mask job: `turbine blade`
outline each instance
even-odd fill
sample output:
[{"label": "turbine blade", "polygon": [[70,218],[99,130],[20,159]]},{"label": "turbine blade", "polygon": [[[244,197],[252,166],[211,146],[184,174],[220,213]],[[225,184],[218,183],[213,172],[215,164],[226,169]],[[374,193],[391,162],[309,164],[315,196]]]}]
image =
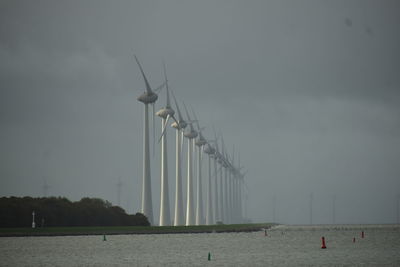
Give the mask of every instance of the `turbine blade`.
[{"label": "turbine blade", "polygon": [[183,101],[184,108],[186,112],[187,118],[188,116],[188,121],[191,121],[190,116],[188,112],[187,108],[184,102]]},{"label": "turbine blade", "polygon": [[193,126],[191,121],[190,116],[188,112],[187,108],[184,102],[183,103],[184,107],[188,118],[189,124],[191,128],[192,133],[194,131]]},{"label": "turbine blade", "polygon": [[152,109],[152,120],[153,136],[153,158],[155,154],[155,103],[151,103]]},{"label": "turbine blade", "polygon": [[181,145],[180,150],[181,154],[180,152],[181,158],[182,160],[183,156],[183,152],[184,140],[184,131],[182,128],[181,133]]},{"label": "turbine blade", "polygon": [[194,121],[195,119],[197,127],[199,131],[200,132],[201,132],[199,123],[196,115],[194,110],[192,106],[190,104],[190,107],[194,116]]},{"label": "turbine blade", "polygon": [[168,81],[167,77],[166,70],[165,62],[163,60],[163,66],[164,72],[165,82],[167,93],[167,97],[166,101],[167,101],[166,107],[170,107],[170,99],[169,92]]},{"label": "turbine blade", "polygon": [[166,120],[166,121],[162,128],[162,132],[160,138],[158,139],[158,143],[160,142],[166,131],[168,122],[170,117],[171,117],[168,113]]},{"label": "turbine blade", "polygon": [[152,91],[148,81],[146,75],[145,75],[141,65],[139,62],[139,61],[136,56],[135,54],[134,57],[140,69],[142,75],[145,82],[146,87],[146,91],[149,93],[153,92]]},{"label": "turbine blade", "polygon": [[158,91],[159,93],[166,84],[166,82],[163,82],[162,84],[155,89],[154,88],[154,92],[158,93]]},{"label": "turbine blade", "polygon": [[179,123],[176,119],[174,115],[171,116],[173,119],[177,124],[179,127]]},{"label": "turbine blade", "polygon": [[171,92],[177,109],[179,120],[181,121],[183,120],[181,112],[179,108],[179,106],[177,102],[175,97],[174,92],[172,89]]}]

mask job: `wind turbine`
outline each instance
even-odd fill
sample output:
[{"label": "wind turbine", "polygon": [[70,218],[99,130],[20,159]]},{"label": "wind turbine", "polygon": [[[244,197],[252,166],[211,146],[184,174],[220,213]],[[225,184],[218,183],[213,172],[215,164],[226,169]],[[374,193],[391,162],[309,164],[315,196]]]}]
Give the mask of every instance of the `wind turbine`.
[{"label": "wind turbine", "polygon": [[219,170],[220,176],[219,190],[219,194],[216,199],[218,199],[218,209],[219,207],[218,214],[218,219],[223,222],[225,221],[224,212],[224,194],[223,189],[224,185],[223,180],[223,167],[224,161],[223,154],[220,153],[218,149],[218,143],[216,143],[216,147],[217,151],[216,153],[217,159],[218,162],[221,166]]},{"label": "wind turbine", "polygon": [[230,189],[229,187],[230,195],[230,213],[231,221],[234,222],[236,221],[236,217],[235,210],[236,212],[235,205],[235,191],[234,184],[235,174],[234,159],[234,146],[233,144],[232,157],[232,158],[230,162],[229,161],[230,168],[229,166],[230,172],[230,176],[229,183]]},{"label": "wind turbine", "polygon": [[199,148],[197,149],[198,153],[197,160],[198,160],[197,165],[197,190],[196,221],[196,225],[200,225],[204,223],[203,220],[203,210],[202,189],[202,158],[203,146],[207,143],[202,134],[202,130],[195,114],[194,110],[192,108],[192,110],[194,117],[198,130],[198,138],[195,142],[195,145]]},{"label": "wind turbine", "polygon": [[139,67],[145,83],[146,88],[143,94],[138,97],[137,100],[143,103],[145,108],[144,111],[144,125],[143,142],[144,146],[143,153],[143,171],[142,194],[142,204],[141,211],[148,219],[151,225],[153,222],[152,196],[151,191],[151,173],[150,169],[149,134],[149,126],[148,105],[152,104],[154,112],[154,103],[158,100],[158,95],[151,89],[150,85],[138,60],[136,56],[134,56],[137,63]]},{"label": "wind turbine", "polygon": [[224,222],[229,223],[228,204],[228,166],[227,159],[225,153],[225,147],[223,138],[221,135],[222,149],[222,155],[223,159],[222,160],[222,164],[224,171],[224,180],[223,185],[224,183],[223,190],[224,191],[223,198],[224,198],[223,203],[223,212]]},{"label": "wind turbine", "polygon": [[170,101],[168,83],[165,64],[163,63],[167,98],[166,96],[166,106],[158,111],[156,115],[162,118],[161,153],[161,181],[160,204],[160,209],[159,226],[166,226],[171,224],[170,213],[169,200],[169,196],[168,175],[167,142],[167,126],[168,120],[172,117],[176,121],[175,116],[174,118],[175,111],[171,108]]},{"label": "wind turbine", "polygon": [[[208,141],[206,146],[204,150],[205,153],[208,154],[208,176],[207,193],[207,197],[206,218],[206,225],[209,225],[214,224],[214,218],[212,196],[212,187],[211,176],[212,178],[211,171],[211,159],[216,157],[215,156],[215,149],[210,145],[210,141]],[[216,177],[215,175],[215,179],[216,181]],[[217,190],[217,188],[214,189]],[[215,171],[216,173],[216,168]]]},{"label": "wind turbine", "polygon": [[183,102],[185,110],[189,121],[190,131],[184,133],[184,136],[189,139],[188,144],[188,153],[187,182],[187,196],[186,217],[186,226],[193,225],[194,223],[193,197],[193,151],[195,138],[196,138],[198,134],[194,129],[188,112],[185,104]]},{"label": "wind turbine", "polygon": [[181,154],[182,150],[182,146],[184,130],[188,124],[184,121],[174,94],[171,90],[173,96],[177,111],[178,115],[178,122],[175,121],[171,126],[176,129],[176,179],[175,202],[174,226],[184,225],[183,199],[182,190],[182,171],[181,162],[182,158]]},{"label": "wind turbine", "polygon": [[215,187],[214,191],[215,195],[214,200],[215,204],[214,215],[215,222],[221,221],[222,220],[221,215],[221,201],[223,200],[219,199],[222,197],[222,183],[221,186],[218,186],[218,164],[220,160],[221,155],[220,155],[218,147],[218,138],[215,131],[214,126],[213,129],[215,140],[214,164],[214,174],[215,182],[214,180],[215,185],[213,186]]},{"label": "wind turbine", "polygon": [[[239,218],[240,222],[243,222],[243,208],[242,195],[244,180],[244,178],[247,173],[247,171],[242,174],[240,171],[243,167],[240,162],[240,152],[238,155],[238,175],[237,173],[238,179],[238,206],[239,204],[238,210]],[[246,196],[246,202],[247,200],[247,194]],[[247,206],[247,201],[246,204]],[[247,218],[247,215],[246,216]]]}]

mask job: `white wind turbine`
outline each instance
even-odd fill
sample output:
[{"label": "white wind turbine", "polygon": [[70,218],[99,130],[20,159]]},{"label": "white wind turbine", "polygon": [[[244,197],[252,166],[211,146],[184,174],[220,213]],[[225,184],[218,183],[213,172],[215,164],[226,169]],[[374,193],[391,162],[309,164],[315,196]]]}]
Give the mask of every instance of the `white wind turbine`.
[{"label": "white wind turbine", "polygon": [[221,210],[222,204],[222,186],[221,182],[219,187],[218,184],[218,164],[221,159],[221,154],[219,153],[218,144],[218,138],[215,131],[214,126],[213,128],[215,140],[215,144],[214,163],[214,174],[215,182],[214,180],[215,187],[214,191],[215,195],[214,200],[215,201],[214,216],[215,222],[222,221],[222,214]]},{"label": "white wind turbine", "polygon": [[[138,97],[137,100],[143,103],[145,107],[144,112],[144,124],[143,143],[144,147],[143,152],[143,171],[142,194],[142,202],[141,211],[148,219],[151,225],[153,222],[152,196],[151,191],[151,176],[150,167],[149,130],[149,126],[148,105],[152,104],[154,112],[154,104],[158,98],[157,94],[151,89],[150,85],[138,60],[136,56],[134,56],[137,63],[139,67],[145,83],[146,88],[143,94]],[[165,85],[163,84],[157,89],[160,89]]]},{"label": "white wind turbine", "polygon": [[[243,204],[242,200],[243,184],[245,185],[244,180],[244,178],[247,173],[247,171],[246,170],[243,174],[239,171],[243,168],[240,163],[240,153],[238,156],[238,170],[237,174],[238,182],[238,214],[240,222],[242,222],[244,221],[243,216]],[[247,194],[246,196],[246,201],[247,199]]]},{"label": "white wind turbine", "polygon": [[[211,158],[215,158],[215,149],[210,145],[209,141],[208,141],[204,150],[205,153],[208,154],[208,177],[207,192],[207,196],[206,217],[206,225],[210,225],[215,223],[214,215],[213,211],[212,190],[212,181],[211,176],[212,178],[211,171]],[[216,160],[215,162],[215,174],[216,172]],[[215,175],[215,179],[216,181],[216,177]],[[217,188],[214,189],[217,190]]]},{"label": "white wind turbine", "polygon": [[219,188],[218,203],[219,209],[218,213],[219,217],[218,217],[220,221],[226,223],[226,219],[224,213],[225,213],[224,204],[224,181],[223,183],[224,178],[223,169],[224,163],[224,159],[223,154],[220,153],[218,149],[218,143],[216,143],[217,155],[218,163],[219,163],[221,167],[219,169],[220,179]]},{"label": "white wind turbine", "polygon": [[[222,164],[224,172],[223,187],[223,215],[224,221],[225,223],[229,223],[229,216],[228,211],[229,213],[228,206],[228,163],[227,158],[225,152],[225,147],[222,135],[221,137],[222,147],[222,160],[221,164]],[[221,181],[222,179],[222,174],[221,176]]]},{"label": "white wind turbine", "polygon": [[166,72],[165,63],[164,66],[164,71],[166,90],[166,106],[158,111],[156,115],[162,118],[161,153],[161,181],[160,204],[160,209],[159,226],[166,226],[171,224],[170,213],[169,200],[169,196],[168,175],[168,171],[167,134],[167,126],[168,120],[172,117],[176,121],[175,116],[174,118],[175,111],[171,108],[170,101],[168,83]]},{"label": "white wind turbine", "polygon": [[189,139],[188,144],[188,158],[187,171],[187,195],[186,218],[186,223],[184,223],[188,226],[194,224],[194,220],[193,197],[193,151],[195,138],[196,138],[198,134],[194,129],[188,112],[185,104],[183,102],[186,113],[187,116],[189,121],[190,131],[184,133],[184,136]]},{"label": "white wind turbine", "polygon": [[234,222],[238,223],[241,222],[240,214],[239,209],[239,186],[240,164],[240,160],[239,158],[239,163],[237,166],[233,165],[235,162],[234,158],[234,154],[233,152],[232,160],[232,164],[231,168],[232,178],[232,214]]},{"label": "white wind turbine", "polygon": [[227,211],[228,216],[228,220],[231,224],[233,221],[233,186],[232,182],[233,178],[233,166],[228,154],[226,154],[227,156],[227,169],[226,169],[228,173],[227,187],[228,195],[227,207],[228,213]]},{"label": "white wind turbine", "polygon": [[171,126],[176,129],[176,179],[175,202],[174,226],[184,225],[184,218],[183,206],[182,183],[182,147],[184,130],[188,124],[184,121],[181,113],[173,91],[171,91],[173,96],[177,111],[178,115],[178,122],[175,121]]},{"label": "white wind turbine", "polygon": [[202,188],[202,158],[203,146],[207,143],[203,136],[201,130],[200,125],[193,109],[192,110],[194,117],[198,130],[198,138],[195,142],[195,145],[198,147],[197,152],[197,161],[198,159],[197,166],[197,192],[196,219],[196,225],[200,225],[204,224],[203,219],[203,209]]},{"label": "white wind turbine", "polygon": [[230,183],[230,211],[231,219],[232,221],[236,221],[236,216],[235,211],[236,213],[235,204],[235,192],[234,183],[235,175],[234,156],[234,145],[233,147],[232,154],[232,158],[230,164],[230,180],[229,185]]}]

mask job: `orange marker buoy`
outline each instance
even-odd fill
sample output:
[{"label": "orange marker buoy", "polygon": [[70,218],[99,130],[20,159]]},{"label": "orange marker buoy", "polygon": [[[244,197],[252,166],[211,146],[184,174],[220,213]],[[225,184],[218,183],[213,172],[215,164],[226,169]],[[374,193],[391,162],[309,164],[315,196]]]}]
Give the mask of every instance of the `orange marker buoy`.
[{"label": "orange marker buoy", "polygon": [[364,231],[362,231],[361,234],[361,238],[364,238]]},{"label": "orange marker buoy", "polygon": [[326,249],[327,248],[325,242],[325,237],[320,238],[322,239],[322,244],[321,249]]}]

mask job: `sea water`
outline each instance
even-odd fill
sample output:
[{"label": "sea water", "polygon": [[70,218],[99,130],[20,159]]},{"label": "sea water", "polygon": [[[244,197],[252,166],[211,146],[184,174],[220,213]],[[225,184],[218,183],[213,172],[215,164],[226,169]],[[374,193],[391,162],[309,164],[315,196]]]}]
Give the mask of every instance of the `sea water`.
[{"label": "sea water", "polygon": [[[123,235],[114,235],[106,236],[106,242],[102,236],[22,237],[0,237],[0,266],[361,266],[400,266],[400,225],[369,225],[293,226],[279,225],[265,232],[239,233],[183,234]],[[327,249],[321,249],[321,236],[325,237]],[[360,238],[363,230],[365,238]],[[208,252],[212,260],[208,261]]]}]

